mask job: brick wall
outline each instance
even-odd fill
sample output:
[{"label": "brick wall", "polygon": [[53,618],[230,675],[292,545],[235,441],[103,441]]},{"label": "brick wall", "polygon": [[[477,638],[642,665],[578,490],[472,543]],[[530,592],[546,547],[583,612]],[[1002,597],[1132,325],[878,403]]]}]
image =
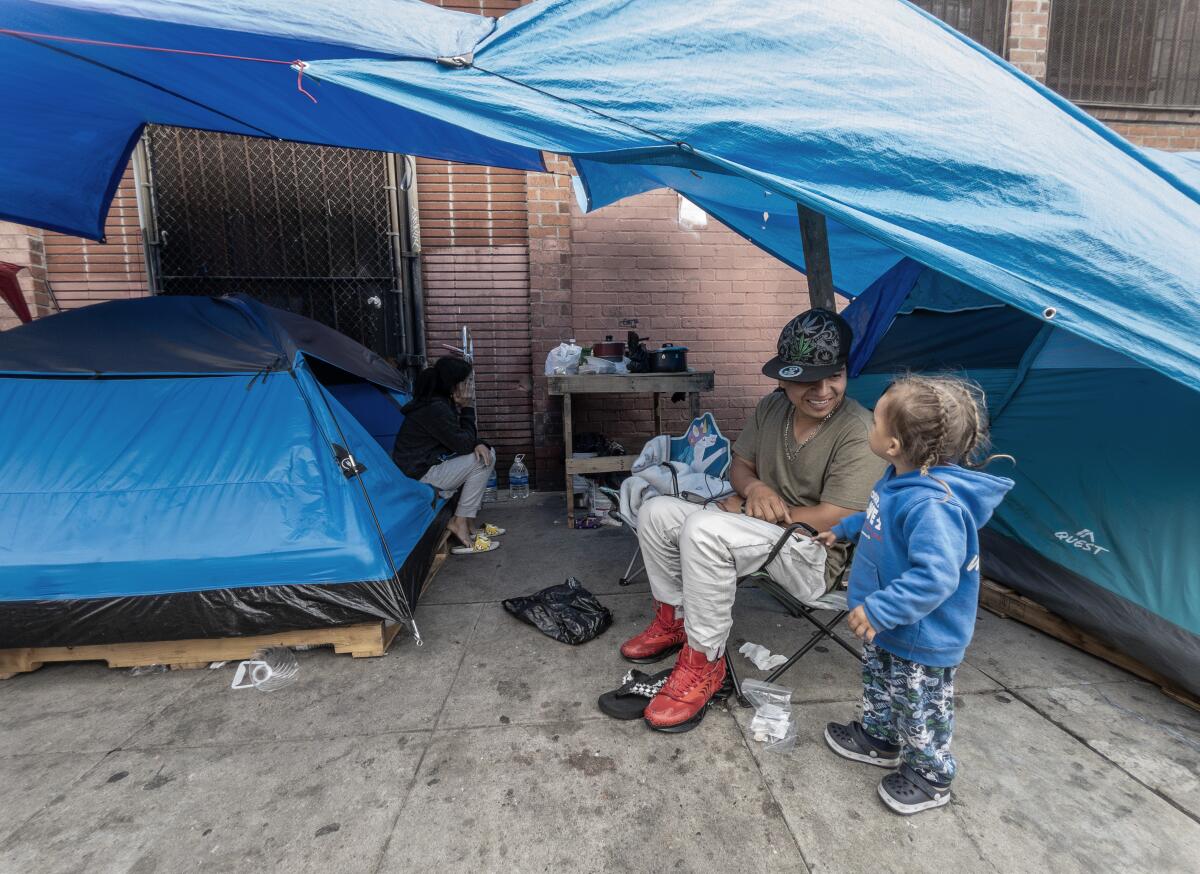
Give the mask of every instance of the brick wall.
[{"label": "brick wall", "polygon": [[[641,195],[585,216],[574,209],[571,216],[572,334],[584,345],[610,334],[622,339],[626,330],[618,327],[620,319],[637,319],[639,335],[650,337],[652,347],[668,341],[687,346],[689,367],[716,371],[716,389],[702,398],[702,408],[712,411],[726,436],[735,437],[758,400],[774,386],[760,371],[762,363],[774,355],[779,330],[791,317],[809,306],[806,280],[800,274],[713,221],[703,230],[683,230],[678,223],[679,195],[664,190]],[[576,431],[597,430],[623,442],[627,450],[637,451],[644,440],[653,435],[651,401],[647,395],[585,397],[576,399]],[[681,433],[690,416],[687,404],[666,404],[663,421],[666,432]]]},{"label": "brick wall", "polygon": [[571,164],[568,159],[546,155],[549,173],[531,173],[527,175],[528,196],[531,358],[530,363],[533,417],[533,452],[536,469],[534,484],[541,489],[561,488],[563,484],[563,456],[561,399],[548,396],[544,365],[548,352],[562,340],[571,337],[573,330],[573,289]]},{"label": "brick wall", "polygon": [[1170,151],[1200,151],[1200,112],[1161,110],[1136,110],[1092,108],[1089,112],[1132,142],[1140,146]]},{"label": "brick wall", "polygon": [[145,296],[149,293],[135,188],[131,169],[127,169],[121,181],[105,224],[106,241],[102,243],[48,231],[44,235],[47,273],[57,301],[63,309],[71,309],[106,300]]},{"label": "brick wall", "polygon": [[496,448],[499,468],[505,473],[515,453],[530,453],[532,446],[532,411],[529,378],[530,345],[528,252],[524,244],[492,247],[448,247],[425,251],[423,258],[426,304],[427,346],[431,359],[448,353],[441,344],[460,345],[460,326],[466,324],[470,327],[476,351],[476,386],[480,434]]},{"label": "brick wall", "polygon": [[1008,47],[1008,59],[1012,64],[1039,81],[1045,81],[1051,0],[1011,0]]}]

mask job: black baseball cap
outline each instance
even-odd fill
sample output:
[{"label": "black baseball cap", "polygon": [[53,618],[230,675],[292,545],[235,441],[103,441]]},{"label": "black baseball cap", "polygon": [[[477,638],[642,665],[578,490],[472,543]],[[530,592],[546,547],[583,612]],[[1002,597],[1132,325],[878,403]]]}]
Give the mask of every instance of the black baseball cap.
[{"label": "black baseball cap", "polygon": [[837,313],[815,307],[798,315],[783,328],[779,337],[776,356],[762,366],[762,373],[774,379],[800,383],[815,382],[835,374],[846,366],[852,339],[852,331],[848,323]]}]

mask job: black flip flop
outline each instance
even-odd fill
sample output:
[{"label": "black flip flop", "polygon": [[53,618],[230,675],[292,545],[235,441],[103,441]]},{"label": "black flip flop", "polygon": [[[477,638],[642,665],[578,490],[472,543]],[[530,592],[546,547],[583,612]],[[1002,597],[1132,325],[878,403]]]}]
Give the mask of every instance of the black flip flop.
[{"label": "black flip flop", "polygon": [[910,815],[948,804],[951,796],[949,785],[934,784],[923,777],[907,764],[902,764],[899,770],[883,778],[878,787],[878,793],[885,804],[892,810],[902,815]]},{"label": "black flip flop", "polygon": [[627,672],[620,687],[599,696],[597,703],[601,712],[613,718],[621,720],[632,720],[641,717],[646,706],[662,687],[671,673],[670,668],[651,675],[634,669]]}]

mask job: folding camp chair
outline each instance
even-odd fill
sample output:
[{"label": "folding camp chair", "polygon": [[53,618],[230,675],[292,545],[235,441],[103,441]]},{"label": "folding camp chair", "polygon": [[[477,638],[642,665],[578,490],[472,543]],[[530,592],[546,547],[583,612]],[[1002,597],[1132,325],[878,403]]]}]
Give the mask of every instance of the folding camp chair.
[{"label": "folding camp chair", "polygon": [[[832,590],[809,602],[802,601],[769,576],[766,569],[798,529],[815,536],[816,532],[812,527],[800,522],[787,526],[766,559],[757,570],[739,580],[739,586],[750,582],[779,601],[792,616],[805,619],[816,628],[808,640],[782,664],[765,678],[766,682],[774,682],[823,640],[828,639],[847,651],[856,661],[860,659],[860,653],[833,632],[848,614],[847,593],[844,582],[849,569],[852,550],[844,569]],[[744,697],[731,654],[727,647],[725,655],[727,672],[732,682],[736,699],[742,707],[749,706],[749,701]],[[832,611],[835,615],[826,623],[822,623],[814,614],[819,611]]]},{"label": "folding camp chair", "polygon": [[[669,461],[691,463],[694,457],[694,447],[699,437],[710,435],[716,436],[716,443],[711,447],[714,451],[710,453],[712,460],[701,472],[721,480],[726,474],[733,458],[730,440],[722,435],[710,411],[691,421],[683,436],[670,438]],[[621,586],[631,585],[637,576],[645,571],[639,543],[631,557],[624,574],[618,581]],[[625,513],[619,502],[619,493],[605,488],[604,493],[614,502],[613,513],[633,531],[637,531],[636,519]],[[677,497],[682,495],[672,469],[673,495]]]}]

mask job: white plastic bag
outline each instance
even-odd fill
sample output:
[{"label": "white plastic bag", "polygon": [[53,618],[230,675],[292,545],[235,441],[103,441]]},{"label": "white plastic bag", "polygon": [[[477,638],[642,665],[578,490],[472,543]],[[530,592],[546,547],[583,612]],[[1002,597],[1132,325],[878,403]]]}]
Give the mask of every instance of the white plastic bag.
[{"label": "white plastic bag", "polygon": [[580,374],[612,374],[617,373],[617,364],[606,359],[589,356],[587,360],[578,366],[577,371]]},{"label": "white plastic bag", "polygon": [[545,365],[545,375],[563,375],[574,374],[578,372],[579,362],[582,349],[571,340],[560,344],[549,352]]}]

